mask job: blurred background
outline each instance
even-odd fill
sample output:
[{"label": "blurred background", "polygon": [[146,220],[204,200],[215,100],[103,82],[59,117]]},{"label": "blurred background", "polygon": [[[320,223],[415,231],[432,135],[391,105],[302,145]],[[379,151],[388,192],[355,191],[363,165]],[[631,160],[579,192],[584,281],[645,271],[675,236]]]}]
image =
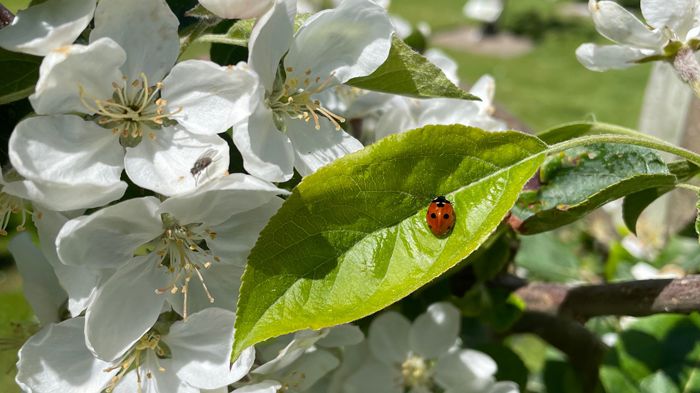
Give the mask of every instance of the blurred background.
[{"label": "blurred background", "polygon": [[[598,120],[637,129],[646,85],[651,71],[651,65],[640,65],[624,71],[592,72],[580,65],[574,54],[576,47],[585,42],[604,42],[592,25],[585,1],[561,0],[504,0],[504,10],[496,22],[488,23],[467,18],[462,11],[466,0],[393,0],[388,11],[422,30],[427,40],[424,45],[442,49],[458,63],[458,73],[464,84],[471,84],[484,74],[491,74],[496,80],[495,102],[498,110],[522,128],[535,132],[566,122],[581,120]],[[635,255],[622,245],[625,235],[603,225],[599,228],[595,220],[556,232],[525,239],[517,261],[522,268],[527,269],[530,278],[559,282],[610,280],[636,277],[631,270],[640,259],[646,259],[650,266],[667,266],[681,255],[697,255],[690,260],[700,260],[697,243],[674,238],[660,254],[643,254],[643,246],[627,245],[640,252]],[[505,368],[519,374],[507,378],[521,382],[524,391],[550,392],[563,391],[550,386],[572,386],[565,381],[572,376],[567,365],[561,361],[562,355],[531,334],[509,337],[508,352],[496,361]],[[24,321],[31,321],[31,311],[23,297],[21,281],[6,248],[8,237],[0,237],[0,338],[11,337]],[[13,351],[0,351],[0,392],[14,393],[19,391],[13,381],[15,356]],[[28,0],[0,1],[13,12],[26,7]],[[609,236],[605,254],[598,252],[591,244],[605,236]],[[608,320],[593,321],[602,334],[612,329]],[[189,55],[195,57],[207,52],[207,48],[194,48]],[[617,1],[635,10],[639,1]],[[561,380],[559,385],[546,382],[546,377]],[[697,270],[695,265],[688,265],[684,271]],[[616,268],[610,273],[611,263]],[[518,364],[507,364],[508,359]],[[529,375],[537,375],[534,381]]]}]

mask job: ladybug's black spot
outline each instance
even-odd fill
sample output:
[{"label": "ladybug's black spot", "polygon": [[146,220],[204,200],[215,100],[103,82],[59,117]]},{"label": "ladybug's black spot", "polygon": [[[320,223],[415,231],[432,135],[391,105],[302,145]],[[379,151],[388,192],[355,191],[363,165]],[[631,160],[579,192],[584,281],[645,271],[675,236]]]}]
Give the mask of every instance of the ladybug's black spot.
[{"label": "ladybug's black spot", "polygon": [[431,230],[432,228],[432,227],[429,223],[428,225]]},{"label": "ladybug's black spot", "polygon": [[449,217],[449,213],[448,215],[447,213],[443,215],[444,220],[445,219],[449,219],[450,215]]},{"label": "ladybug's black spot", "polygon": [[435,213],[431,213],[431,218],[435,219],[437,217]]}]

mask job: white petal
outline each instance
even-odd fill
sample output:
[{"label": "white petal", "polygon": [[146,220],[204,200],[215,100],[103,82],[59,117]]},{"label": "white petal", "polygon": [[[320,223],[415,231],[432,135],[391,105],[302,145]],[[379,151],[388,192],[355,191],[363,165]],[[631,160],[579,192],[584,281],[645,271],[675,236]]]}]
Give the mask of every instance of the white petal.
[{"label": "white petal", "polygon": [[340,361],[330,353],[324,350],[315,350],[305,354],[301,357],[282,375],[281,380],[285,385],[294,387],[294,389],[302,392],[307,390],[321,378],[331,371],[338,367]]},{"label": "white petal", "polygon": [[481,101],[475,104],[486,107],[490,107],[493,101],[495,94],[496,87],[495,83],[495,79],[490,75],[487,74],[480,77],[474,84],[470,90],[471,94],[475,95],[481,99]]},{"label": "white petal", "polygon": [[375,141],[392,134],[403,132],[413,129],[418,128],[418,117],[420,110],[416,108],[421,106],[418,100],[406,97],[396,96],[387,103],[384,112],[379,119],[375,127],[374,134]]},{"label": "white petal", "polygon": [[111,185],[103,186],[88,183],[68,185],[44,181],[36,182],[25,180],[10,183],[3,188],[3,192],[23,198],[37,203],[50,209],[58,211],[63,211],[99,207],[122,197],[127,187],[127,183],[121,181]]},{"label": "white petal", "polygon": [[92,18],[97,0],[53,0],[53,1],[41,3],[18,12],[11,24],[0,30],[0,46],[8,50],[15,51],[41,56],[45,56],[52,50],[73,43],[75,40],[88,25]]},{"label": "white petal", "polygon": [[661,30],[652,30],[648,28],[634,15],[618,4],[612,1],[605,1],[589,0],[589,8],[596,28],[600,34],[615,42],[642,48],[657,49],[661,48],[665,40]]},{"label": "white petal", "polygon": [[[155,139],[145,138],[135,147],[127,149],[124,161],[126,173],[135,184],[163,195],[169,196],[191,192],[211,180],[227,174],[229,163],[229,150],[226,141],[217,135],[198,135],[189,133],[179,127],[161,129],[155,135]],[[197,163],[210,158],[212,163],[193,174],[193,169]]]},{"label": "white petal", "polygon": [[396,312],[390,311],[382,314],[375,318],[369,328],[368,337],[371,352],[377,359],[387,364],[403,363],[409,354],[409,336],[411,327],[411,323],[402,315]]},{"label": "white petal", "polygon": [[262,375],[267,375],[272,374],[284,369],[296,361],[306,353],[315,343],[326,335],[327,331],[323,330],[321,331],[305,330],[294,333],[294,338],[288,345],[283,348],[273,360],[269,361],[253,370],[252,373]]},{"label": "white petal", "polygon": [[253,175],[269,181],[280,182],[289,180],[293,175],[294,152],[291,142],[287,136],[278,130],[274,124],[272,112],[266,105],[259,105],[255,111],[248,120],[233,128],[232,138],[244,160],[244,167],[247,172]]},{"label": "white petal", "polygon": [[312,81],[311,88],[319,84],[312,83],[318,78],[321,84],[329,78],[338,83],[343,83],[355,77],[370,75],[387,59],[391,45],[391,38],[393,27],[384,8],[369,0],[345,0],[338,8],[321,12],[313,16],[299,29],[284,61],[287,71],[287,81],[294,79],[301,81],[308,79]]},{"label": "white petal", "polygon": [[246,19],[258,17],[262,15],[271,7],[275,0],[199,0],[200,4],[209,11],[222,18],[229,19]]},{"label": "white petal", "polygon": [[235,313],[217,308],[210,308],[191,315],[186,321],[180,321],[173,324],[168,335],[163,337],[164,342],[168,345],[172,353],[172,364],[178,377],[193,386],[203,389],[212,389],[228,385],[237,381],[248,373],[253,363],[254,358],[246,355],[246,363],[239,366],[235,375],[230,372],[230,359],[233,340]]},{"label": "white petal", "polygon": [[641,50],[625,46],[613,45],[598,46],[598,45],[587,43],[577,47],[576,55],[580,63],[592,71],[604,71],[612,69],[624,69],[636,65],[636,62],[655,53],[647,53]]},{"label": "white petal", "polygon": [[61,228],[56,240],[57,251],[61,261],[68,265],[81,266],[85,265],[99,267],[118,267],[131,259],[138,247],[152,240],[163,232],[161,219],[157,211],[160,202],[154,197],[145,197],[127,200],[118,204],[101,209],[88,216],[83,216],[69,221]]},{"label": "white petal", "polygon": [[77,316],[83,312],[87,306],[95,289],[101,279],[105,279],[112,274],[112,269],[93,269],[86,267],[69,266],[61,263],[58,257],[55,240],[61,228],[69,219],[57,212],[53,212],[35,204],[34,209],[33,221],[37,229],[41,248],[45,257],[54,270],[61,285],[68,294],[68,309],[72,317]]},{"label": "white petal", "polygon": [[170,213],[183,224],[196,223],[203,223],[208,226],[214,226],[223,222],[233,215],[253,209],[266,204],[276,196],[288,193],[267,182],[245,174],[233,174],[218,178],[208,183],[191,193],[170,198],[162,203],[159,213]]},{"label": "white petal", "polygon": [[358,344],[364,340],[364,335],[358,326],[347,324],[331,327],[328,334],[323,338],[317,342],[318,346],[329,348],[349,346]]},{"label": "white petal", "polygon": [[497,366],[493,359],[487,355],[481,352],[472,350],[461,350],[449,354],[439,359],[435,366],[435,373],[434,378],[439,385],[446,389],[457,389],[457,391],[481,391],[487,388],[493,381],[493,376],[497,370]]},{"label": "white petal", "polygon": [[72,115],[32,116],[19,123],[12,134],[9,143],[9,155],[13,166],[26,180],[45,181],[67,185],[92,184],[105,187],[119,184],[123,165],[123,149],[111,132],[93,123]]},{"label": "white petal", "polygon": [[284,201],[280,198],[275,197],[264,205],[235,215],[217,226],[210,228],[217,234],[214,239],[208,240],[207,244],[212,253],[222,259],[222,263],[231,264],[243,267],[246,263],[248,255],[258,238],[260,232],[270,219],[277,211],[281,206]]},{"label": "white petal", "polygon": [[422,109],[415,127],[421,127],[431,124],[441,124],[445,125],[454,124],[473,125],[473,121],[480,116],[480,110],[478,102],[464,100],[443,98],[435,98],[433,99],[421,100],[420,105]]},{"label": "white petal", "polygon": [[179,53],[179,40],[177,32],[179,22],[164,0],[100,0],[95,13],[95,27],[89,36],[91,43],[103,37],[109,37],[118,43],[127,53],[126,63],[122,66],[122,71],[129,81],[141,79],[140,74],[145,73],[151,86],[162,79],[174,64]]},{"label": "white petal", "polygon": [[364,147],[361,142],[342,130],[336,130],[327,119],[321,118],[319,121],[321,127],[317,130],[311,125],[301,120],[287,120],[288,127],[287,134],[292,142],[296,156],[295,167],[302,176],[306,176],[315,172],[320,168],[345,155],[362,149]]},{"label": "white petal", "polygon": [[40,323],[44,325],[54,322],[60,321],[59,309],[67,299],[66,293],[60,285],[57,277],[48,261],[32,241],[29,233],[20,233],[9,242],[8,248],[14,259],[23,281],[23,291]]},{"label": "white petal", "polygon": [[28,340],[19,351],[18,372],[16,380],[26,392],[52,392],[75,393],[98,392],[102,390],[117,371],[105,372],[104,370],[111,365],[95,358],[86,347],[83,333],[84,317],[66,320],[62,323],[48,326]]},{"label": "white petal", "polygon": [[[238,292],[241,282],[241,277],[243,273],[243,268],[227,265],[219,264],[215,264],[207,269],[202,269],[201,273],[205,284],[209,293],[213,298],[215,302],[211,302],[201,282],[197,276],[193,276],[189,283],[187,303],[187,310],[188,316],[192,314],[212,307],[216,307],[228,310],[235,310],[238,297]],[[178,292],[174,294],[167,294],[167,298],[173,309],[179,314],[184,316],[184,297],[182,293]]]},{"label": "white petal", "polygon": [[692,26],[694,17],[693,9],[697,10],[698,4],[696,0],[641,0],[640,5],[642,13],[648,24],[658,29],[662,29],[668,27],[682,39],[683,39]]},{"label": "white petal", "polygon": [[266,380],[252,385],[245,386],[240,388],[234,389],[232,393],[277,393],[282,386],[278,381],[270,380]]},{"label": "white petal", "polygon": [[463,9],[464,15],[470,18],[489,23],[495,22],[500,16],[503,10],[503,2],[500,0],[468,0]]},{"label": "white petal", "polygon": [[233,125],[238,123],[249,117],[258,100],[257,88],[259,82],[256,74],[243,62],[234,67],[223,67],[209,61],[197,60],[188,60],[177,64],[163,82],[162,96],[167,102],[167,111],[173,113],[178,112],[170,118],[176,120],[189,131],[198,134],[211,135],[223,133]]},{"label": "white petal", "polygon": [[403,378],[399,369],[377,361],[378,360],[371,359],[360,368],[357,372],[350,376],[344,386],[343,393],[365,393],[369,392],[384,393],[403,393],[404,389],[402,385]]},{"label": "white petal", "polygon": [[500,382],[496,382],[490,389],[487,393],[518,393],[520,392],[518,384],[508,381],[502,381]]},{"label": "white petal", "polygon": [[36,113],[41,114],[79,112],[92,114],[94,111],[84,105],[80,99],[80,92],[81,86],[86,100],[93,108],[95,99],[107,99],[111,97],[113,92],[112,82],[121,83],[122,74],[119,69],[126,59],[126,54],[118,44],[109,39],[103,39],[92,43],[88,46],[80,45],[74,45],[62,47],[51,52],[43,59],[40,69],[40,76],[33,93],[29,99]]},{"label": "white petal", "polygon": [[248,64],[259,76],[262,84],[267,92],[271,92],[281,59],[289,49],[294,33],[294,27],[293,23],[296,5],[292,2],[283,0],[276,0],[275,4],[271,10],[258,19],[251,33],[248,44],[249,52]]},{"label": "white petal", "polygon": [[121,356],[153,326],[157,319],[166,296],[155,293],[157,288],[164,288],[167,284],[166,268],[158,266],[159,257],[153,254],[143,257],[135,257],[113,275],[98,291],[86,314],[85,334],[87,346],[96,356],[103,360],[112,361]]},{"label": "white petal", "polygon": [[457,308],[448,303],[443,302],[433,304],[413,322],[410,333],[410,347],[417,353],[428,359],[435,359],[444,354],[454,345],[458,338],[461,314]]}]

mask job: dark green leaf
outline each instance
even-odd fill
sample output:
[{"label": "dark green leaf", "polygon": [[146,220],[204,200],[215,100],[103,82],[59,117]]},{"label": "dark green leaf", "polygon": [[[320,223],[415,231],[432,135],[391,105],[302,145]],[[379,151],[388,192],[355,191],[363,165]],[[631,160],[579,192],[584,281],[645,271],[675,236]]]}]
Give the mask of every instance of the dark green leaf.
[{"label": "dark green leaf", "polygon": [[[636,224],[639,217],[648,206],[658,198],[675,189],[674,185],[667,185],[669,186],[652,188],[628,195],[623,199],[623,209],[622,213],[624,222],[629,230],[636,234]],[[684,181],[691,178],[697,174],[700,170],[696,165],[686,161],[679,161],[668,164],[669,171],[676,176],[676,181]]]},{"label": "dark green leaf", "polygon": [[[240,293],[237,315],[234,354],[249,346],[269,338],[307,328],[316,329],[356,320],[386,307],[426,284],[465,258],[489,238],[515,201],[520,190],[542,162],[546,146],[537,138],[518,132],[492,133],[469,127],[454,126],[431,126],[389,137],[356,153],[344,157],[303,179],[263,231],[250,255]],[[426,209],[435,195],[445,195],[453,203],[457,220],[452,232],[447,237],[437,238],[430,231],[425,221]]]},{"label": "dark green leaf", "polygon": [[441,97],[474,100],[479,99],[453,84],[444,74],[441,69],[434,65],[423,56],[416,52],[400,39],[395,37],[392,41],[392,47],[388,58],[385,63],[370,75],[350,80],[347,84],[359,88],[387,93],[420,98],[430,98]]},{"label": "dark green leaf", "polygon": [[[502,235],[497,238],[473,260],[472,265],[478,281],[483,282],[490,280],[498,275],[502,271],[509,261],[511,256],[510,244],[511,240],[508,236]],[[469,258],[476,255],[476,253]]]},{"label": "dark green leaf", "polygon": [[645,189],[675,184],[675,176],[671,174],[664,162],[651,150],[634,146],[611,144],[598,144],[585,147],[574,148],[547,158],[540,171],[541,184],[536,193],[523,194],[514,208],[513,213],[522,223],[516,228],[521,234],[532,234],[547,231],[575,221],[608,202]]},{"label": "dark green leaf", "polygon": [[696,315],[687,316],[675,315],[657,315],[640,319],[620,334],[617,343],[606,355],[600,374],[602,383],[608,392],[631,392],[635,393],[668,392],[700,392],[700,318]]},{"label": "dark green leaf", "polygon": [[0,48],[0,105],[16,101],[29,96],[34,91],[34,87],[39,77],[39,69],[42,59],[41,57],[12,52]]}]

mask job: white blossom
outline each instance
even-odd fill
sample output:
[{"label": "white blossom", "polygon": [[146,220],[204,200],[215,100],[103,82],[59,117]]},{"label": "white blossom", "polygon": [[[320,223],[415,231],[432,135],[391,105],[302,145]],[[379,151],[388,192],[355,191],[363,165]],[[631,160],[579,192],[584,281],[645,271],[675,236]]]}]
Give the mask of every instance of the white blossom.
[{"label": "white blossom", "polygon": [[[51,52],[43,60],[35,92],[29,99],[39,116],[28,118],[17,125],[10,139],[9,154],[13,166],[24,179],[15,186],[15,193],[31,200],[39,200],[48,207],[58,211],[100,206],[122,196],[127,186],[120,178],[123,168],[135,184],[166,196],[190,191],[210,179],[227,173],[229,156],[227,143],[216,134],[224,132],[231,124],[249,115],[253,89],[257,82],[255,75],[244,66],[222,67],[210,62],[195,60],[185,61],[173,66],[179,52],[178,21],[163,0],[102,0],[95,11],[95,29],[90,33],[90,45],[70,45]],[[212,156],[210,165],[198,174],[193,169],[206,153]]]},{"label": "white blossom", "polygon": [[433,392],[436,386],[449,393],[471,393],[518,392],[517,385],[507,382],[495,382],[494,375],[497,370],[497,365],[488,355],[474,350],[461,349],[459,345],[460,313],[455,307],[447,303],[437,303],[432,305],[412,323],[402,315],[392,311],[384,313],[376,318],[370,326],[368,340],[371,357],[345,382],[345,393],[378,392],[386,393],[419,392]]},{"label": "white blossom", "polygon": [[484,22],[491,23],[495,22],[500,17],[504,7],[503,0],[468,0],[463,9],[464,15],[470,18]]},{"label": "white blossom", "polygon": [[41,56],[47,55],[50,51],[73,43],[88,25],[92,19],[96,4],[96,0],[52,0],[39,3],[18,12],[10,25],[0,29],[0,47],[8,50]]},{"label": "white blossom", "polygon": [[84,216],[68,221],[61,229],[55,242],[61,262],[71,266],[116,269],[115,273],[104,282],[100,282],[86,313],[86,338],[89,348],[102,359],[110,361],[118,357],[151,327],[163,309],[171,307],[185,318],[191,313],[212,306],[234,311],[241,277],[246,259],[260,231],[281,204],[281,199],[275,196],[286,192],[265,182],[244,174],[235,174],[220,178],[201,187],[192,193],[170,198],[162,202],[152,197],[132,199],[102,209],[88,216]]},{"label": "white blossom", "polygon": [[295,34],[293,21],[296,8],[295,3],[278,0],[274,7],[256,22],[249,43],[249,64],[259,76],[261,85],[258,91],[260,104],[248,120],[234,126],[233,139],[244,159],[244,166],[249,173],[271,181],[283,181],[291,178],[294,167],[302,175],[307,175],[344,154],[361,149],[363,145],[340,128],[344,119],[328,110],[319,98],[319,93],[357,77],[368,75],[378,68],[387,58],[391,43],[392,27],[384,8],[369,0],[346,0],[337,8],[320,12],[311,16]]},{"label": "white blossom", "polygon": [[700,69],[692,53],[700,46],[700,21],[698,14],[700,7],[698,0],[642,0],[640,4],[644,22],[618,4],[612,1],[589,0],[589,9],[598,32],[616,44],[612,45],[600,45],[588,43],[582,45],[575,51],[579,61],[586,67],[594,71],[626,68],[642,62],[654,60],[667,60],[673,63],[683,80],[687,82],[693,82],[699,77]]},{"label": "white blossom", "polygon": [[274,3],[274,0],[200,0],[199,3],[205,8],[217,16],[228,19],[245,19],[258,17],[262,15],[270,9]]},{"label": "white blossom", "polygon": [[348,325],[342,325],[327,329],[323,329],[319,331],[302,331],[292,335],[283,336],[269,342],[258,345],[258,360],[265,362],[251,371],[248,382],[244,384],[238,383],[233,393],[275,393],[282,388],[289,393],[300,393],[316,387],[316,383],[337,367],[340,363],[339,357],[336,352],[339,348],[350,345],[356,345],[364,339],[362,332],[356,326]]},{"label": "white blossom", "polygon": [[48,326],[27,341],[19,353],[17,382],[25,391],[35,393],[52,393],[58,391],[68,393],[99,393],[103,391],[118,393],[199,393],[201,389],[214,389],[226,386],[241,379],[248,371],[254,362],[254,351],[250,347],[231,365],[230,361],[235,313],[217,308],[210,308],[194,314],[186,321],[169,322],[167,317],[145,333],[115,362],[107,362],[95,357],[85,345],[85,318],[79,317]]},{"label": "white blossom", "polygon": [[379,118],[374,130],[375,141],[392,134],[403,132],[428,125],[435,124],[447,125],[452,124],[461,124],[493,131],[505,130],[507,126],[504,122],[493,117],[494,110],[492,102],[495,91],[495,81],[491,76],[485,75],[477,81],[469,92],[481,98],[481,101],[472,101],[444,98],[418,99],[396,96],[389,101],[383,109],[383,113]]}]

